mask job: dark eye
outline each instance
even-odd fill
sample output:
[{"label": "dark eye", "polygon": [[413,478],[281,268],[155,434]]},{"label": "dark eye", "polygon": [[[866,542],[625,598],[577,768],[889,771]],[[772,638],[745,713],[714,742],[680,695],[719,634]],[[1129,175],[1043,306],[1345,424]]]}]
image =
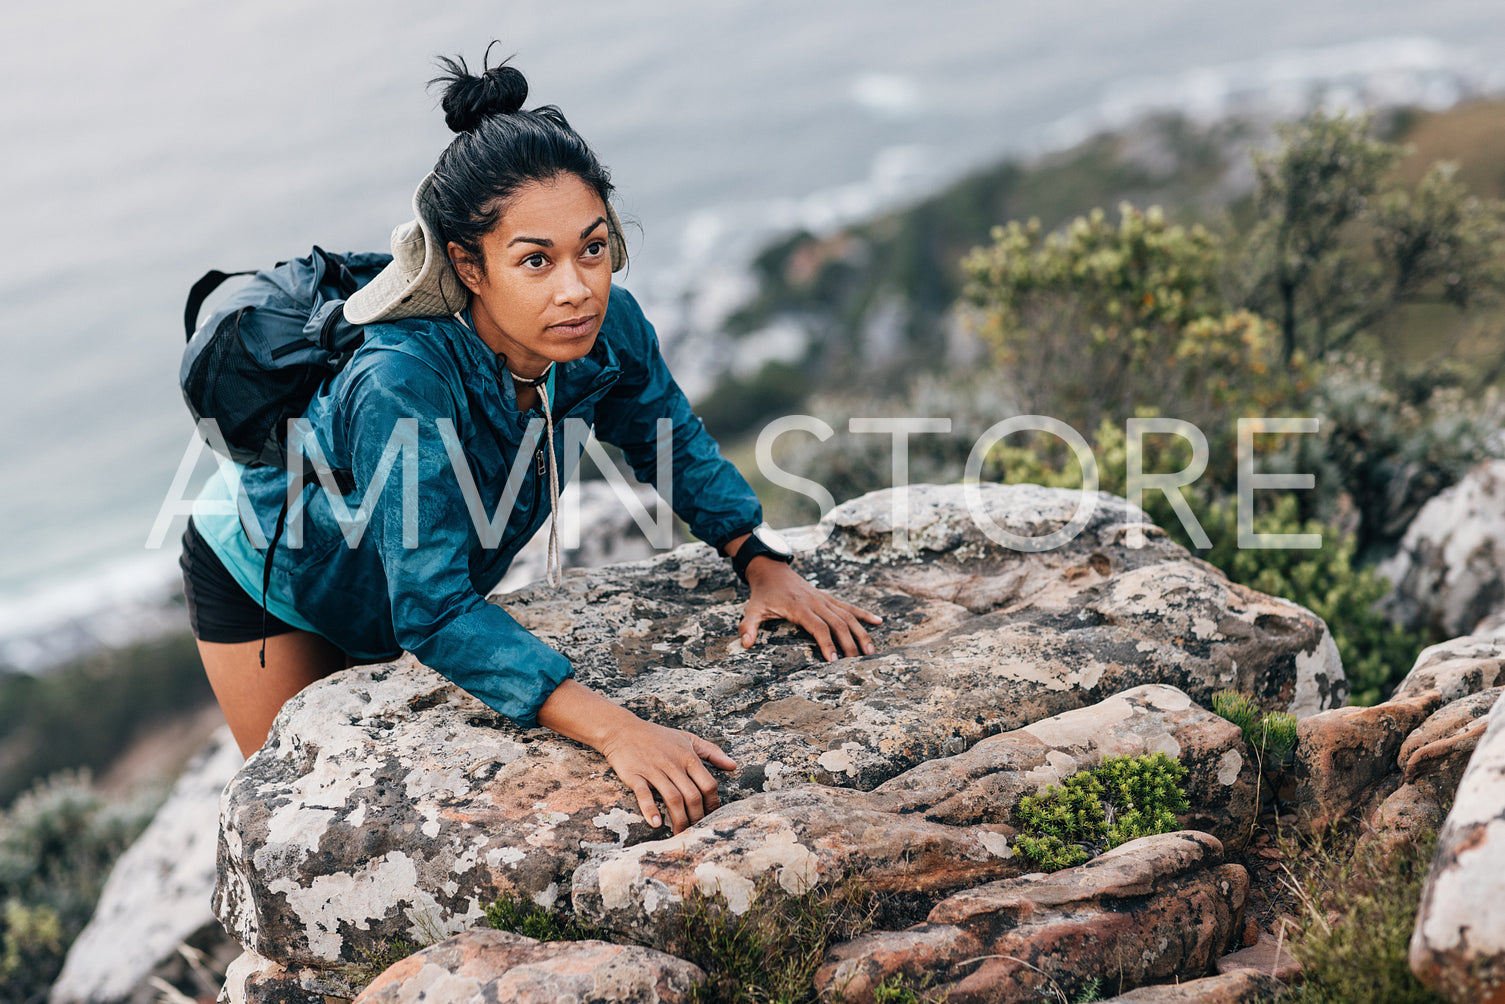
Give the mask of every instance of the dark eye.
[{"label": "dark eye", "polygon": [[592,257],[598,257],[604,253],[607,246],[605,240],[597,239],[591,241],[586,248],[586,255]]},{"label": "dark eye", "polygon": [[531,255],[524,259],[524,264],[531,268],[543,268],[547,263],[547,257],[540,252]]}]

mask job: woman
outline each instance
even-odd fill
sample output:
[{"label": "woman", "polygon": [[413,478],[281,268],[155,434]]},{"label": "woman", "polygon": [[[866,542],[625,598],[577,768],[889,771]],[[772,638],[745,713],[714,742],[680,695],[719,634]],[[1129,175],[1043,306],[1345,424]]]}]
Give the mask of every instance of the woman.
[{"label": "woman", "polygon": [[[415,194],[416,222],[393,232],[394,263],[344,305],[347,320],[367,325],[364,343],[346,367],[322,388],[306,410],[310,453],[354,473],[355,489],[342,499],[308,483],[289,514],[288,542],[278,547],[288,473],[276,467],[240,468],[240,485],[218,476],[205,488],[185,536],[183,561],[190,616],[209,679],[239,745],[247,756],[262,745],[275,714],[298,690],[355,660],[385,659],[405,649],[520,725],[539,724],[598,749],[636,796],[645,819],[662,826],[655,791],[676,833],[718,806],[716,782],[707,769],[736,766],[718,747],[700,737],[645,721],[574,680],[570,663],[484,599],[518,550],[556,512],[559,466],[574,467],[553,431],[571,418],[588,422],[601,440],[618,445],[643,481],[654,474],[660,418],[672,428],[673,507],[695,533],[729,557],[752,591],[739,631],[744,648],[753,645],[760,622],[781,616],[811,632],[826,659],[874,651],[866,628],[880,618],[819,591],[791,569],[788,552],[764,526],[756,496],[707,435],[664,366],[653,331],[629,293],[612,289],[611,273],[625,261],[607,172],[555,107],[521,111],[528,87],[521,73],[505,64],[472,76],[462,60],[443,60],[446,123],[458,134]],[[357,507],[370,518],[354,528],[338,514]],[[548,431],[542,445],[529,438],[529,420]],[[271,540],[270,556],[251,542]]]}]

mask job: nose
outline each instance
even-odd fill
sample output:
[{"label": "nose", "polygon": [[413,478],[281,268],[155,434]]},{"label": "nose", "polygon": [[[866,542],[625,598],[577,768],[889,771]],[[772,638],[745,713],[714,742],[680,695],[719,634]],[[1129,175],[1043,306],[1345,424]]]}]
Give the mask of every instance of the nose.
[{"label": "nose", "polygon": [[556,272],[557,283],[554,296],[556,303],[562,305],[580,303],[589,297],[591,293],[579,264],[568,259]]}]

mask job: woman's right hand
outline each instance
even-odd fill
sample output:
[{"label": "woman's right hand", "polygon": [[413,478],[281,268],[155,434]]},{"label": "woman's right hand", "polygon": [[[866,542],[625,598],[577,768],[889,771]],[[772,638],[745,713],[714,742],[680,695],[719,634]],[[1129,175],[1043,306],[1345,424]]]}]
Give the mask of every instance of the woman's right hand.
[{"label": "woman's right hand", "polygon": [[636,796],[643,819],[656,828],[664,822],[654,800],[655,791],[667,810],[673,831],[678,833],[720,806],[717,785],[705,764],[726,770],[735,769],[736,763],[713,743],[682,730],[668,728],[644,720],[572,679],[566,679],[557,687],[538,712],[539,724],[596,748]]}]

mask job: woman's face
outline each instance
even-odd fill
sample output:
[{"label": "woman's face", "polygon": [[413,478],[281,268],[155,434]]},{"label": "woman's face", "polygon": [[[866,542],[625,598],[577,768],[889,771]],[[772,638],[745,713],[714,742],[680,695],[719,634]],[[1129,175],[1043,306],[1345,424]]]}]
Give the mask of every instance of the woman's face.
[{"label": "woman's face", "polygon": [[540,375],[551,361],[563,362],[583,357],[592,349],[606,312],[612,282],[605,206],[597,193],[577,176],[565,173],[547,182],[531,182],[518,189],[496,226],[481,239],[484,269],[452,241],[447,248],[459,276],[474,295],[471,306],[477,333],[492,350],[506,357],[507,366],[517,375],[530,378]]}]

